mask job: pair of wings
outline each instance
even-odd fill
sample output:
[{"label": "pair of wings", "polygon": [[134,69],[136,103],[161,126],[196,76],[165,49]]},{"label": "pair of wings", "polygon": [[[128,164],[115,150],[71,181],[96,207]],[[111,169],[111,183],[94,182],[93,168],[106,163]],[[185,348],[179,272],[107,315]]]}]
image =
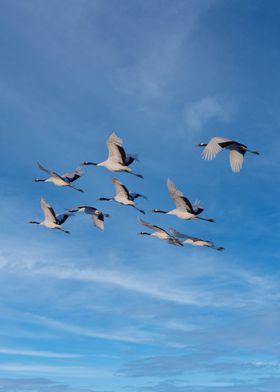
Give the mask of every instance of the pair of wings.
[{"label": "pair of wings", "polygon": [[100,211],[93,207],[87,206],[85,206],[85,210],[83,211],[87,214],[90,214],[94,225],[101,230],[104,230],[104,214]]},{"label": "pair of wings", "polygon": [[230,153],[230,165],[233,172],[239,172],[243,165],[245,151],[247,150],[238,148],[238,146],[241,146],[240,143],[234,141],[226,138],[220,137],[213,137],[203,150],[202,154],[202,158],[206,160],[213,160],[216,156],[223,148],[227,148],[231,146]]},{"label": "pair of wings", "polygon": [[100,211],[95,208],[96,207],[86,206],[78,206],[78,207],[67,210],[71,212],[76,212],[80,210],[81,209],[83,209],[84,213],[91,215],[91,218],[94,225],[101,230],[104,230],[104,214]]},{"label": "pair of wings", "polygon": [[72,215],[72,213],[64,213],[56,215],[55,212],[51,206],[47,203],[43,197],[41,197],[40,204],[42,210],[44,214],[46,220],[53,223],[60,225],[62,225],[68,218],[68,217]]},{"label": "pair of wings", "polygon": [[108,148],[108,154],[109,152],[108,159],[110,160],[121,164],[125,166],[129,166],[133,161],[138,159],[136,155],[128,154],[127,155],[123,147],[123,140],[114,133],[112,133],[110,137],[108,139],[106,143]]},{"label": "pair of wings", "polygon": [[61,179],[63,181],[70,183],[75,181],[79,178],[84,174],[83,170],[79,167],[72,172],[70,172],[66,173],[61,176],[55,172],[47,169],[44,167],[38,162],[37,162],[39,169],[45,172],[51,176],[54,177]]},{"label": "pair of wings", "polygon": [[181,191],[176,188],[173,182],[169,179],[167,181],[168,192],[175,203],[177,209],[184,211],[186,211],[192,214],[197,214],[203,211],[203,209],[200,203],[200,201],[196,201],[194,205],[194,207],[191,203],[183,194]]}]

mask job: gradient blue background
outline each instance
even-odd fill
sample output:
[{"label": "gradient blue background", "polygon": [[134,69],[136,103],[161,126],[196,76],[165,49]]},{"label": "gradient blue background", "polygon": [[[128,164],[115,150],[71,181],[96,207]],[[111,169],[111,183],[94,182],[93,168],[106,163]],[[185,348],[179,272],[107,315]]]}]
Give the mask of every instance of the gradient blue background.
[{"label": "gradient blue background", "polygon": [[[279,126],[280,122],[279,31],[280,6],[278,1],[179,0],[175,1],[1,0],[0,5],[0,106],[1,146],[0,325],[0,391],[81,392],[196,392],[278,392],[280,383],[279,248]],[[144,174],[145,181],[125,174],[115,175],[132,190],[145,194],[149,201],[139,200],[139,207],[146,210],[148,221],[208,239],[227,248],[224,253],[192,247],[179,248],[153,238],[136,236],[141,229],[136,219],[137,211],[110,203],[96,203],[96,197],[113,195],[112,174],[103,168],[89,167],[76,185],[85,189],[85,194],[47,184],[32,184],[32,179],[42,174],[36,166],[36,160],[60,173],[71,170],[85,160],[103,161],[107,154],[105,142],[113,130],[122,137],[127,151],[139,153],[140,162],[133,164],[134,171]],[[78,215],[63,225],[72,232],[70,236],[26,223],[31,219],[40,219],[42,215],[39,204],[41,194],[58,212],[81,203],[97,206],[113,216],[106,221],[105,233],[94,228],[88,216]],[[213,136],[229,137],[260,151],[261,156],[247,155],[241,172],[234,175],[230,170],[227,152],[223,152],[212,162],[203,161],[195,144],[208,141]],[[148,212],[153,208],[172,209],[173,205],[166,188],[167,176],[192,200],[201,199],[205,207],[205,216],[216,218],[217,224],[181,221],[175,217],[154,215]]]}]

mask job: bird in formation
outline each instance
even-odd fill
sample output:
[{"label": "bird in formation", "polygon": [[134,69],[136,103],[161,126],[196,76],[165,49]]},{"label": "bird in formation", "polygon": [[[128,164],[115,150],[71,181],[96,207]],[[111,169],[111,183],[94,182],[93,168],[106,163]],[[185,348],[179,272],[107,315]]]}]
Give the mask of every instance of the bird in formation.
[{"label": "bird in formation", "polygon": [[107,160],[100,162],[101,163],[86,161],[81,164],[84,165],[92,165],[104,167],[110,171],[117,172],[126,172],[136,176],[143,179],[142,174],[134,173],[129,166],[136,160],[138,160],[137,155],[130,154],[126,154],[125,150],[123,147],[123,140],[114,133],[113,132],[107,140],[108,156]]},{"label": "bird in formation", "polygon": [[223,149],[227,149],[231,151],[229,156],[230,164],[232,171],[236,173],[240,171],[243,165],[244,157],[245,153],[248,152],[259,156],[259,152],[253,150],[249,150],[247,146],[238,142],[226,138],[220,137],[214,137],[207,143],[201,143],[196,146],[199,147],[205,147],[202,153],[202,158],[206,160],[210,160],[214,159],[219,152]]},{"label": "bird in formation", "polygon": [[80,206],[73,208],[67,210],[71,213],[76,212],[83,212],[86,214],[87,214],[91,215],[92,221],[95,226],[101,230],[104,230],[104,217],[108,218],[111,215],[102,212],[96,208],[95,207],[87,206]]},{"label": "bird in formation", "polygon": [[215,222],[215,220],[211,218],[204,218],[199,216],[204,210],[199,202],[194,204],[194,207],[191,203],[183,193],[175,187],[174,183],[169,179],[167,181],[167,187],[170,195],[174,202],[175,202],[176,208],[172,210],[168,211],[164,211],[159,209],[153,209],[152,212],[173,215],[181,219],[188,220],[192,220],[196,219],[203,220],[210,222]]},{"label": "bird in formation", "polygon": [[145,214],[144,210],[138,208],[135,204],[134,200],[139,197],[143,197],[145,198],[146,197],[138,193],[130,193],[124,184],[123,184],[118,180],[114,178],[113,177],[112,182],[115,188],[115,196],[111,197],[112,198],[101,197],[96,200],[101,201],[114,201],[120,204],[133,207],[143,214]]},{"label": "bird in formation", "polygon": [[41,197],[40,204],[42,210],[44,215],[44,220],[40,222],[36,221],[31,221],[28,223],[34,224],[38,224],[51,229],[57,229],[62,231],[70,235],[70,231],[65,230],[60,226],[74,213],[68,212],[66,213],[56,214],[52,207],[45,201],[43,197]]},{"label": "bird in formation", "polygon": [[74,187],[71,183],[75,181],[83,175],[83,170],[80,168],[78,168],[72,172],[66,173],[60,176],[60,175],[53,171],[48,170],[39,163],[37,163],[40,170],[42,170],[51,176],[45,179],[34,179],[33,182],[48,182],[52,183],[57,186],[68,187],[70,187],[80,192],[83,192],[83,190],[78,188]]},{"label": "bird in formation", "polygon": [[182,244],[189,244],[195,246],[203,247],[207,247],[220,251],[224,250],[224,248],[219,246],[218,248],[212,241],[206,240],[201,239],[196,237],[190,236],[186,234],[183,234],[179,232],[174,229],[170,228],[170,231],[175,238],[184,239],[184,241],[182,241]]},{"label": "bird in formation", "polygon": [[164,229],[156,225],[151,224],[145,221],[138,217],[138,220],[141,224],[150,229],[154,231],[152,232],[140,232],[137,234],[142,235],[147,235],[155,237],[166,241],[170,244],[181,246],[183,246],[183,242],[179,240],[169,233]]},{"label": "bird in formation", "polygon": [[[28,223],[38,224],[51,229],[57,229],[69,234],[70,232],[60,226],[72,215],[76,212],[82,212],[91,216],[92,221],[97,228],[104,231],[104,219],[111,216],[94,207],[86,205],[80,205],[74,208],[68,209],[66,213],[56,214],[51,206],[41,197],[40,205],[45,217],[41,222],[35,221],[31,221]],[[113,172],[125,172],[143,179],[142,174],[134,173],[129,166],[139,158],[134,154],[127,154],[124,149],[122,139],[113,132],[106,142],[108,150],[108,158],[104,161],[98,163],[86,161],[81,165],[92,165],[104,167]],[[233,172],[239,172],[242,167],[245,153],[249,152],[253,154],[260,155],[257,151],[249,150],[246,145],[240,143],[223,137],[213,137],[207,144],[203,143],[198,144],[199,147],[204,147],[202,154],[202,159],[211,160],[223,149],[230,149],[230,165]],[[210,222],[216,222],[211,218],[205,218],[200,216],[204,210],[199,201],[192,204],[186,196],[181,191],[177,189],[174,183],[168,178],[167,185],[169,194],[177,207],[169,211],[165,211],[158,209],[153,209],[152,212],[172,215],[184,220],[202,220]],[[138,217],[139,223],[153,231],[149,232],[140,232],[139,235],[147,235],[161,239],[166,241],[170,244],[181,246],[188,244],[195,246],[206,247],[219,251],[225,250],[222,246],[217,246],[211,241],[181,233],[174,229],[166,230],[156,225],[147,222]],[[50,182],[57,186],[70,187],[80,192],[84,191],[72,185],[72,183],[80,178],[85,172],[80,167],[71,172],[60,175],[53,171],[47,169],[38,162],[38,168],[46,173],[50,176],[45,179],[34,179],[33,182]],[[131,206],[145,215],[145,211],[137,207],[134,200],[141,197],[147,199],[143,194],[128,191],[126,186],[117,179],[113,177],[112,182],[115,188],[115,194],[112,198],[100,197],[97,201],[112,201],[127,206]]]}]

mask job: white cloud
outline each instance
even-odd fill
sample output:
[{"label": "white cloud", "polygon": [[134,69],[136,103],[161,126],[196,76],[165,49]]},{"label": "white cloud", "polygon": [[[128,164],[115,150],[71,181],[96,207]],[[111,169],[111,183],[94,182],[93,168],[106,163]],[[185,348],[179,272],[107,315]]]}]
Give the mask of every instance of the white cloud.
[{"label": "white cloud", "polygon": [[113,341],[118,341],[130,343],[148,343],[154,340],[154,338],[160,336],[150,332],[146,333],[135,329],[129,328],[124,329],[117,332],[112,331],[108,332],[102,332],[87,328],[63,322],[46,317],[28,314],[28,320],[42,325],[46,327],[55,329],[59,330],[73,334],[95,338]]},{"label": "white cloud", "polygon": [[33,350],[21,349],[15,348],[17,349],[2,347],[0,347],[0,353],[3,354],[9,355],[24,356],[43,357],[48,358],[77,358],[81,356],[82,355],[67,353],[60,353],[44,351],[37,351]]},{"label": "white cloud", "polygon": [[233,112],[233,105],[229,100],[215,97],[206,97],[191,104],[186,107],[184,115],[187,126],[191,132],[192,131],[199,132],[205,127],[210,120],[217,120],[223,123],[229,122],[232,116]]}]

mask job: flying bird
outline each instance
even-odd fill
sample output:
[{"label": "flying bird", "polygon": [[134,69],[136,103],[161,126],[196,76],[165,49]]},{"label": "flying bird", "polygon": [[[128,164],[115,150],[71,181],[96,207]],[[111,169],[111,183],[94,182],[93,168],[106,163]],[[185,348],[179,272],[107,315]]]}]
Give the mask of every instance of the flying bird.
[{"label": "flying bird", "polygon": [[245,152],[249,152],[253,154],[259,155],[259,152],[248,149],[246,145],[240,143],[226,138],[220,137],[213,137],[207,144],[203,143],[198,144],[197,147],[205,147],[202,153],[202,158],[206,160],[210,160],[214,159],[219,152],[224,148],[230,150],[230,156],[229,154],[230,164],[231,168],[234,173],[240,172],[243,164]]},{"label": "flying bird", "polygon": [[142,195],[137,193],[130,193],[124,184],[123,184],[118,180],[114,178],[113,177],[112,182],[115,188],[115,196],[110,198],[101,197],[96,200],[101,201],[114,201],[120,204],[133,207],[143,214],[145,214],[145,212],[137,207],[135,204],[134,200],[138,197],[146,197]]},{"label": "flying bird", "polygon": [[58,229],[70,235],[70,231],[64,230],[61,226],[69,217],[73,215],[73,213],[69,212],[56,215],[52,207],[45,201],[43,197],[41,197],[40,204],[42,210],[44,214],[44,220],[40,222],[36,221],[29,221],[29,223],[34,224],[39,224],[47,228],[54,229]]},{"label": "flying bird", "polygon": [[108,214],[106,214],[97,209],[97,208],[89,206],[78,206],[78,207],[70,209],[67,210],[70,212],[83,212],[86,214],[87,214],[91,215],[92,221],[95,226],[101,230],[104,230],[104,218],[110,217],[110,215]]},{"label": "flying bird", "polygon": [[203,220],[210,222],[215,222],[215,220],[211,218],[204,218],[199,216],[204,210],[200,204],[200,202],[196,202],[193,206],[191,203],[183,194],[180,190],[177,189],[172,181],[169,178],[167,181],[167,185],[169,193],[174,202],[175,202],[176,208],[170,211],[165,211],[158,209],[153,209],[152,212],[173,215],[181,219],[188,220],[192,220],[196,219]]},{"label": "flying bird", "polygon": [[101,166],[106,168],[111,171],[116,172],[126,172],[136,176],[143,179],[142,174],[134,173],[129,166],[133,162],[138,159],[137,155],[130,154],[126,154],[126,153],[123,147],[123,140],[114,133],[112,133],[110,137],[107,139],[108,157],[105,161],[99,163],[86,161],[81,164],[84,165],[90,165]]},{"label": "flying bird", "polygon": [[181,242],[184,244],[189,244],[194,246],[207,247],[214,249],[218,251],[223,251],[224,249],[224,247],[217,247],[212,241],[206,240],[201,239],[196,237],[190,236],[186,234],[183,234],[179,232],[174,229],[170,228],[170,231],[174,237],[181,239],[185,239],[185,240]]},{"label": "flying bird", "polygon": [[160,227],[149,223],[145,221],[138,217],[138,221],[143,225],[147,227],[152,230],[154,231],[152,232],[140,232],[137,234],[142,235],[147,235],[156,237],[162,240],[165,240],[170,244],[181,246],[183,246],[183,242],[177,239],[172,235],[165,230]]},{"label": "flying bird", "polygon": [[39,169],[47,173],[51,177],[49,177],[45,179],[34,179],[33,182],[50,182],[58,186],[63,186],[70,187],[80,192],[83,192],[83,190],[78,188],[74,187],[71,183],[75,181],[83,175],[83,170],[79,167],[75,170],[72,172],[66,173],[60,176],[60,175],[53,171],[51,171],[42,166],[41,164],[37,162]]}]

